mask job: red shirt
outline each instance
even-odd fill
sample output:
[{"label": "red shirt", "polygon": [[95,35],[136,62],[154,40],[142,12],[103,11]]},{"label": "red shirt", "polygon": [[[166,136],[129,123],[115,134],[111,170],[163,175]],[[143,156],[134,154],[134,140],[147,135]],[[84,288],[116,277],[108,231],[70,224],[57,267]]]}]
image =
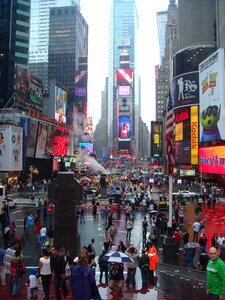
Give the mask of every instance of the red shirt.
[{"label": "red shirt", "polygon": [[174,232],[173,236],[175,237],[175,242],[178,243],[181,241],[181,234],[178,232]]}]

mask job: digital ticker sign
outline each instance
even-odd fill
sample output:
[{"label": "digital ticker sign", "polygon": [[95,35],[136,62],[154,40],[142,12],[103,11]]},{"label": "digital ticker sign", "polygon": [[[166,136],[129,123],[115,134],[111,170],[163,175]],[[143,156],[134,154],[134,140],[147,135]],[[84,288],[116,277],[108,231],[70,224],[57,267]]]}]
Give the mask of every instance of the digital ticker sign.
[{"label": "digital ticker sign", "polygon": [[209,147],[199,148],[199,171],[204,173],[221,174],[225,174],[225,146],[211,146],[213,147]]}]

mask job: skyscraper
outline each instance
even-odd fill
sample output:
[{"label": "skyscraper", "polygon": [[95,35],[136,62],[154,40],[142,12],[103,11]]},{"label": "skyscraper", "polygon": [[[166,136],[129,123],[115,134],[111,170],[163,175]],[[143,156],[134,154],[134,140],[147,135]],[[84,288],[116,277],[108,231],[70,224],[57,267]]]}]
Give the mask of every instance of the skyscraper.
[{"label": "skyscraper", "polygon": [[158,34],[159,43],[160,51],[160,66],[162,63],[162,57],[164,57],[164,55],[166,44],[166,28],[168,19],[168,15],[167,11],[161,11],[156,13],[157,26]]},{"label": "skyscraper", "polygon": [[80,7],[80,0],[31,0],[31,22],[30,35],[29,58],[29,71],[33,74],[42,79],[42,80],[46,89],[48,85],[48,56],[49,34],[49,13],[51,8],[55,7],[77,5],[75,6]]},{"label": "skyscraper", "polygon": [[110,19],[110,34],[109,57],[109,93],[108,112],[109,116],[108,123],[108,141],[109,147],[117,146],[118,120],[119,117],[117,109],[117,96],[115,78],[116,70],[121,68],[120,63],[120,57],[123,50],[127,51],[129,55],[129,62],[130,68],[135,75],[135,79],[132,90],[132,97],[130,121],[130,126],[131,140],[134,148],[137,149],[138,137],[139,131],[138,127],[139,121],[139,82],[137,66],[137,40],[138,18],[136,7],[135,0],[113,0]]}]

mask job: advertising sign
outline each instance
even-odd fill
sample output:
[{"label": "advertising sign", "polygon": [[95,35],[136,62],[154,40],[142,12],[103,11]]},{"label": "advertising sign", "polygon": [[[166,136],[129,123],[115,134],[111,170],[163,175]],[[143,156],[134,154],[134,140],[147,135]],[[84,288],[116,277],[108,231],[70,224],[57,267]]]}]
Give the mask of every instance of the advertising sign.
[{"label": "advertising sign", "polygon": [[122,85],[126,86],[128,85],[133,86],[133,74],[132,69],[117,69],[116,74],[116,85],[119,86],[124,86]]},{"label": "advertising sign", "polygon": [[199,114],[200,122],[200,142],[207,142],[214,141],[225,140],[225,100],[225,77],[224,54],[224,49],[219,49],[211,55],[206,59],[199,65],[199,73],[200,95],[200,110]]},{"label": "advertising sign", "polygon": [[199,148],[199,171],[205,173],[221,174],[225,174],[225,146],[216,146],[212,147],[209,147]]},{"label": "advertising sign", "polygon": [[16,75],[16,81],[15,86],[16,88],[15,93],[17,101],[26,107],[35,109],[39,111],[42,111],[43,94],[43,84],[41,80],[33,75],[29,72],[25,70],[18,67],[17,66]]},{"label": "advertising sign", "polygon": [[123,139],[131,138],[130,137],[130,117],[128,116],[120,116],[119,119],[119,137]]},{"label": "advertising sign", "polygon": [[197,165],[198,163],[198,140],[199,142],[198,133],[199,128],[198,123],[198,106],[191,106],[190,110],[191,112],[191,127],[190,125],[191,131],[191,164],[193,165]]},{"label": "advertising sign", "polygon": [[22,141],[23,143],[22,136],[22,128],[8,125],[4,125],[0,126],[0,171],[18,171],[22,170]]},{"label": "advertising sign", "polygon": [[82,97],[87,97],[87,88],[85,87],[75,87],[75,96]]},{"label": "advertising sign", "polygon": [[195,176],[195,170],[193,169],[180,169],[180,176]]},{"label": "advertising sign", "polygon": [[54,145],[55,128],[55,127],[50,125],[48,127],[48,132],[46,144],[45,152],[47,155],[47,157],[45,158],[51,157]]},{"label": "advertising sign", "polygon": [[122,153],[129,153],[130,151],[130,141],[123,141],[119,140],[118,143],[118,150]]},{"label": "advertising sign", "polygon": [[188,73],[185,73],[178,76],[173,79],[172,86],[172,94],[174,102],[174,107],[191,106],[189,105],[198,104],[199,102],[199,73],[197,72],[192,72]]},{"label": "advertising sign", "polygon": [[62,128],[56,127],[55,132],[54,142],[54,146],[52,154],[54,156],[59,156],[63,157],[67,155],[69,139],[69,130],[64,129]]},{"label": "advertising sign", "polygon": [[21,118],[20,120],[20,124],[23,129],[23,159],[24,165],[26,160],[27,154],[28,142],[30,127],[31,119],[29,118]]},{"label": "advertising sign", "polygon": [[129,86],[119,86],[118,89],[118,95],[121,96],[130,96],[131,87]]},{"label": "advertising sign", "polygon": [[67,92],[61,88],[57,86],[55,88],[55,119],[60,120],[66,123],[66,116],[67,98]]},{"label": "advertising sign", "polygon": [[27,153],[27,157],[34,157],[35,148],[36,144],[37,133],[38,127],[38,123],[33,121],[30,122],[29,135],[28,140]]},{"label": "advertising sign", "polygon": [[39,158],[41,159],[46,158],[45,152],[46,146],[47,137],[48,133],[48,125],[41,123],[39,123],[38,134],[37,138],[36,151],[35,158]]},{"label": "advertising sign", "polygon": [[75,87],[87,87],[87,83],[88,73],[87,71],[76,71],[75,74]]}]

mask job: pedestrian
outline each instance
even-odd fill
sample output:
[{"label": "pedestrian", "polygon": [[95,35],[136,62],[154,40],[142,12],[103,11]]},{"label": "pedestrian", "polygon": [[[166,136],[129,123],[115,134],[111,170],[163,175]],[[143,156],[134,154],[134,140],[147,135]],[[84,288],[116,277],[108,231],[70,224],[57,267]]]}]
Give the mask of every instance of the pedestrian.
[{"label": "pedestrian", "polygon": [[56,294],[56,300],[61,299],[60,287],[63,291],[65,295],[67,293],[65,281],[65,268],[66,264],[62,255],[58,254],[58,249],[55,247],[51,247],[50,252],[51,250],[50,263],[51,269],[54,282],[54,286]]},{"label": "pedestrian", "polygon": [[179,254],[180,242],[182,237],[181,236],[180,231],[179,233],[179,228],[177,228],[174,233],[173,236],[175,238],[176,248],[176,253]]},{"label": "pedestrian", "polygon": [[50,225],[52,224],[53,216],[54,209],[54,205],[50,200],[50,202],[47,207],[47,224]]},{"label": "pedestrian", "polygon": [[60,253],[63,257],[65,262],[65,279],[61,279],[64,280],[65,280],[65,287],[64,294],[64,298],[66,298],[68,293],[67,287],[67,283],[70,282],[71,274],[71,270],[72,260],[70,256],[68,251],[63,247],[60,248]]},{"label": "pedestrian", "polygon": [[[31,269],[30,274],[28,278],[28,296],[30,292],[30,297],[31,299],[36,298],[37,298],[38,286],[38,277],[39,277],[38,273],[38,269],[35,268]],[[29,296],[28,297],[29,299]]]},{"label": "pedestrian", "polygon": [[117,231],[116,227],[115,222],[112,222],[112,224],[108,230],[110,237],[112,241],[112,244],[116,243],[115,242],[115,238]]},{"label": "pedestrian", "polygon": [[128,219],[126,223],[126,227],[127,231],[126,238],[127,241],[130,241],[132,228],[133,228],[133,223],[131,219]]},{"label": "pedestrian", "polygon": [[189,232],[188,234],[187,230],[184,230],[182,237],[184,245],[188,243],[189,241]]},{"label": "pedestrian", "polygon": [[207,252],[207,244],[208,238],[207,238],[205,233],[203,233],[203,234],[200,238],[198,243],[199,243],[201,247],[200,252],[201,254],[202,251]]},{"label": "pedestrian", "polygon": [[0,249],[0,271],[1,285],[4,286],[6,285],[5,280],[5,273],[4,264],[4,260],[5,250],[1,248]]},{"label": "pedestrian", "polygon": [[225,239],[225,238],[221,232],[220,236],[217,241],[219,249],[220,248],[221,250],[223,243],[223,242]]},{"label": "pedestrian", "polygon": [[108,214],[108,209],[106,205],[103,211],[104,221],[104,226],[106,227],[107,226]]},{"label": "pedestrian", "polygon": [[30,235],[32,233],[34,221],[34,217],[33,217],[32,213],[28,215],[27,218],[28,232]]},{"label": "pedestrian", "polygon": [[146,242],[146,238],[148,227],[148,222],[146,217],[145,215],[143,222],[142,220],[142,224],[143,238],[143,242],[145,243]]},{"label": "pedestrian", "polygon": [[155,228],[152,233],[151,232],[149,236],[149,240],[155,247],[156,248],[157,248],[157,244],[158,240],[157,237],[157,232]]},{"label": "pedestrian", "polygon": [[150,262],[149,265],[149,284],[155,286],[154,277],[154,271],[156,271],[157,265],[159,262],[159,260],[157,252],[155,247],[151,242],[147,242],[146,249]]},{"label": "pedestrian", "polygon": [[11,295],[14,297],[15,296],[21,296],[22,291],[23,277],[24,273],[25,275],[25,265],[22,258],[20,256],[20,249],[17,249],[15,253],[15,255],[11,260],[10,270],[12,278],[11,277],[12,283],[12,291]]},{"label": "pedestrian", "polygon": [[186,268],[192,270],[197,269],[194,267],[193,260],[195,255],[195,251],[194,250],[196,249],[190,248],[185,248],[185,247],[184,245],[185,250],[184,252],[185,266]]},{"label": "pedestrian", "polygon": [[112,241],[108,231],[106,231],[103,239],[103,247],[106,251],[107,252],[108,252],[110,247],[112,243]]},{"label": "pedestrian", "polygon": [[108,284],[108,262],[104,260],[102,260],[102,257],[106,254],[107,254],[106,250],[103,250],[98,259],[98,262],[100,270],[100,276],[99,283],[102,284],[102,281],[103,273],[105,273],[105,284]]},{"label": "pedestrian", "polygon": [[149,258],[145,251],[146,250],[142,250],[142,254],[141,255],[138,259],[138,265],[140,269],[141,273],[142,283],[142,288],[141,293],[146,293],[148,289],[148,283],[149,265]]},{"label": "pedestrian", "polygon": [[200,270],[205,271],[206,271],[207,266],[209,258],[206,252],[203,250],[200,255],[199,260],[199,266]]},{"label": "pedestrian", "polygon": [[155,216],[152,216],[150,219],[150,227],[151,225],[150,229],[151,227],[151,232],[153,232],[155,230],[156,226],[156,220]]},{"label": "pedestrian", "polygon": [[131,285],[134,290],[136,286],[135,274],[136,276],[136,271],[138,264],[138,252],[136,247],[132,245],[125,251],[125,254],[129,255],[132,258],[133,262],[131,262],[127,263],[127,267],[128,269],[126,283],[129,290],[130,286]]},{"label": "pedestrian", "polygon": [[207,209],[209,210],[211,206],[211,200],[212,199],[208,198],[207,203]]},{"label": "pedestrian", "polygon": [[90,243],[89,244],[87,248],[89,253],[89,255],[93,255],[94,259],[96,255],[95,245],[94,247],[95,239],[92,238]]},{"label": "pedestrian", "polygon": [[[123,265],[118,263],[114,263],[110,271],[110,278],[109,287],[112,291],[113,295],[118,295],[122,294],[122,289],[123,285],[124,277],[123,273],[124,269]],[[85,298],[84,300],[86,300]]]},{"label": "pedestrian", "polygon": [[182,206],[179,211],[179,223],[182,224],[183,224],[184,220],[184,211]]},{"label": "pedestrian", "polygon": [[209,299],[212,300],[220,300],[225,299],[225,265],[223,261],[219,258],[217,249],[213,247],[212,246],[209,250],[209,255],[210,259],[207,266],[207,292],[209,295]]},{"label": "pedestrian", "polygon": [[48,237],[50,249],[53,245],[54,235],[54,230],[52,225],[50,225],[47,231],[47,237]]},{"label": "pedestrian", "polygon": [[39,244],[40,242],[40,232],[42,228],[42,226],[40,222],[38,222],[35,227],[34,229],[34,233],[35,231],[37,238]]},{"label": "pedestrian", "polygon": [[40,231],[40,243],[42,247],[45,247],[46,239],[47,232],[46,227],[43,227]]},{"label": "pedestrian", "polygon": [[201,224],[197,221],[193,223],[192,227],[194,228],[194,231],[193,234],[194,232],[193,237],[193,242],[198,242],[198,235],[200,228]]},{"label": "pedestrian", "polygon": [[88,257],[85,253],[81,253],[79,256],[78,263],[75,267],[73,267],[71,275],[71,284],[73,299],[76,300],[90,300],[92,299],[93,289],[95,288],[96,284],[94,274],[92,270],[88,266]]},{"label": "pedestrian", "polygon": [[217,233],[214,233],[212,238],[211,241],[211,246],[217,248],[218,248],[218,238]]},{"label": "pedestrian", "polygon": [[39,260],[39,270],[41,278],[43,290],[45,295],[45,299],[49,299],[49,293],[51,277],[52,272],[51,271],[49,252],[45,249],[43,249],[42,252],[42,256]]},{"label": "pedestrian", "polygon": [[117,251],[119,251],[124,253],[126,250],[127,249],[123,242],[124,241],[120,241],[118,246]]},{"label": "pedestrian", "polygon": [[80,224],[84,223],[85,225],[85,221],[84,217],[85,213],[85,209],[84,205],[81,205],[80,214]]}]

